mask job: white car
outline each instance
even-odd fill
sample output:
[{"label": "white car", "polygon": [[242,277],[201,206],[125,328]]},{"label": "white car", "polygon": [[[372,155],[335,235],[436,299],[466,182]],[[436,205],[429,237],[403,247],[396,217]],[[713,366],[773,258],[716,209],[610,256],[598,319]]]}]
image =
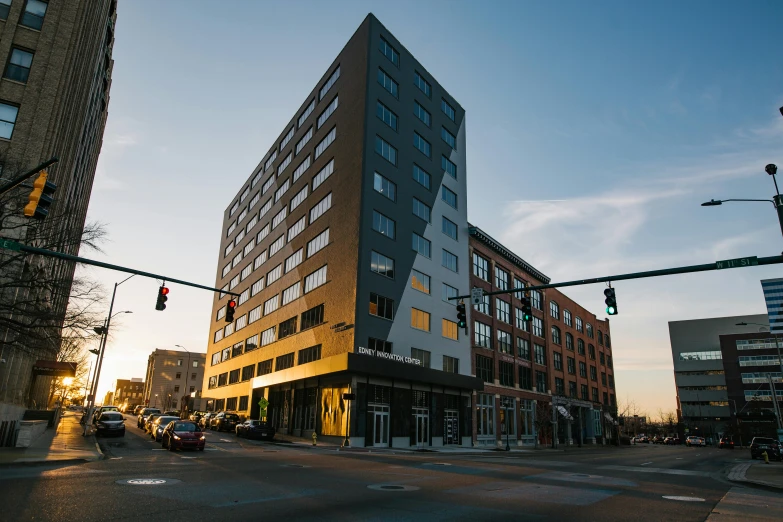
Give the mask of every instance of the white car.
[{"label": "white car", "polygon": [[685,442],[686,446],[705,446],[706,448],[706,442],[704,438],[702,437],[694,436],[690,436],[686,438]]}]

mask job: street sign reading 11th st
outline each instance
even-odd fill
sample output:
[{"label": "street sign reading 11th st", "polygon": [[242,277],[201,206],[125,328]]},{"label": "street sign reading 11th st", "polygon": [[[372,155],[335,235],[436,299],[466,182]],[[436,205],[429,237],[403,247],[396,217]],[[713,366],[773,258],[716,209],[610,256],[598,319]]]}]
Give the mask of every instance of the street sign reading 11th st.
[{"label": "street sign reading 11th st", "polygon": [[720,261],[716,261],[716,269],[725,269],[743,267],[754,266],[758,266],[758,260],[756,256],[741,258]]}]

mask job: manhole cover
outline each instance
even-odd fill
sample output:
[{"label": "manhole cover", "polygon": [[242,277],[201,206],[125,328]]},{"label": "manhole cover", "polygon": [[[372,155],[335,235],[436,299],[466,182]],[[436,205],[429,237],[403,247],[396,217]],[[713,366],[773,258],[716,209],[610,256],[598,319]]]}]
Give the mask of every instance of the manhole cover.
[{"label": "manhole cover", "polygon": [[664,500],[665,499],[688,502],[704,502],[705,500],[706,499],[696,497],[676,496],[663,496]]},{"label": "manhole cover", "polygon": [[405,485],[378,484],[376,485],[368,485],[368,489],[383,491],[413,491],[421,489],[415,486]]},{"label": "manhole cover", "polygon": [[134,479],[119,480],[115,482],[122,485],[154,486],[163,485],[170,485],[182,482],[176,479],[150,478],[138,478]]}]

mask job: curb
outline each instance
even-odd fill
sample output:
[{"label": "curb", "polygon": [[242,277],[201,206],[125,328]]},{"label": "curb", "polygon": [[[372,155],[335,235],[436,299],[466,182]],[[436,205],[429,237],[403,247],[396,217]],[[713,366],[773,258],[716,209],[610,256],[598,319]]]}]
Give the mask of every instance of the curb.
[{"label": "curb", "polygon": [[780,485],[762,481],[751,480],[746,478],[746,472],[753,464],[752,462],[735,465],[728,473],[727,480],[734,483],[744,485],[775,492],[783,491],[783,485]]},{"label": "curb", "polygon": [[53,465],[84,463],[90,462],[90,460],[82,458],[70,458],[68,459],[44,460],[24,461],[20,462],[4,463],[0,464],[0,469],[23,466],[26,467]]}]

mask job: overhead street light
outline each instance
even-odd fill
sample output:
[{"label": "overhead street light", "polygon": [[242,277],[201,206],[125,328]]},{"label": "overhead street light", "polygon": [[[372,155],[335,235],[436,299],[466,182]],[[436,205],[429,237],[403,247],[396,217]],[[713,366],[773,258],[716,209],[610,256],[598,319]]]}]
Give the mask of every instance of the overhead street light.
[{"label": "overhead street light", "polygon": [[783,196],[780,194],[775,176],[777,172],[777,166],[774,164],[769,164],[765,166],[765,172],[772,177],[776,191],[776,195],[771,199],[730,199],[718,200],[712,199],[709,201],[701,204],[701,206],[718,206],[725,202],[731,202],[735,201],[740,202],[768,202],[773,204],[777,212],[782,234],[783,232]]}]

